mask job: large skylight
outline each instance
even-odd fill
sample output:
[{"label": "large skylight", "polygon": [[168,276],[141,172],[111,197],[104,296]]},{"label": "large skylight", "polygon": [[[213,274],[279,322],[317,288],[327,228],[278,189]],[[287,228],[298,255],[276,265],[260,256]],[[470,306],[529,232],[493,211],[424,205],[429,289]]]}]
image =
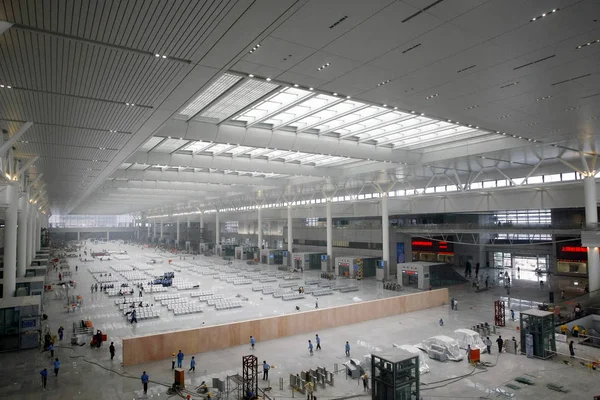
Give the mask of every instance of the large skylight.
[{"label": "large skylight", "polygon": [[205,90],[203,91],[182,110],[181,110],[180,114],[191,117],[203,109],[243,78],[241,76],[225,73],[220,77]]},{"label": "large skylight", "polygon": [[266,98],[238,111],[233,113],[232,120],[246,123],[248,127],[258,124],[268,124],[273,129],[284,128],[293,129],[299,132],[312,132],[320,135],[331,134],[343,139],[396,148],[422,148],[424,144],[440,144],[452,142],[456,138],[464,139],[467,134],[476,137],[493,134],[475,127],[465,126],[452,122],[433,119],[418,113],[400,111],[393,107],[373,105],[354,100],[342,95],[320,93],[290,85],[282,87]]},{"label": "large skylight", "polygon": [[[202,153],[212,154],[214,156],[259,158],[288,163],[289,162],[306,165],[307,164],[317,166],[339,166],[363,161],[363,159],[323,154],[310,153],[290,150],[280,150],[265,148],[258,148],[247,146],[224,143],[217,143],[202,141],[193,141],[181,149],[181,151],[190,151],[195,154]],[[160,152],[163,145],[157,147],[156,151]],[[170,141],[174,139],[167,139]]]}]

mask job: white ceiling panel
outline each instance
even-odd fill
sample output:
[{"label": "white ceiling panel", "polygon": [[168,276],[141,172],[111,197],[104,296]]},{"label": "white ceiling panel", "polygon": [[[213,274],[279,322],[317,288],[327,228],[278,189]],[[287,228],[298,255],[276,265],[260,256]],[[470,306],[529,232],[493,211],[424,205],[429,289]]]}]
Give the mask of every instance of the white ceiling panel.
[{"label": "white ceiling panel", "polygon": [[249,62],[254,64],[265,65],[276,68],[283,71],[289,69],[302,60],[308,57],[316,51],[312,48],[307,47],[291,42],[270,36],[261,41],[260,47],[251,53],[245,54],[243,61]]},{"label": "white ceiling panel", "polygon": [[[315,78],[329,81],[341,76],[350,71],[360,66],[360,62],[338,56],[322,51],[318,51],[300,62],[290,69],[293,72],[304,75],[310,76]],[[320,67],[327,65],[330,64],[325,69],[319,70]]]},{"label": "white ceiling panel", "polygon": [[353,0],[329,0],[325,2],[318,0],[311,0],[290,18],[274,31],[273,36],[293,43],[297,43],[318,50],[339,36],[344,34],[354,27],[394,2],[389,0],[375,0],[371,1]]},{"label": "white ceiling panel", "polygon": [[423,13],[406,22],[400,22],[419,10],[408,4],[397,1],[356,27],[346,34],[334,41],[325,48],[327,52],[358,61],[366,62],[383,55],[396,48],[441,25],[443,21],[431,15]]},{"label": "white ceiling panel", "polygon": [[[402,46],[374,60],[370,64],[386,70],[392,71],[404,75],[426,66],[434,62],[445,58],[481,43],[482,39],[461,29],[449,24],[445,24],[435,29],[432,29],[422,36],[409,42]],[[407,51],[410,47],[420,45],[413,50]]]},{"label": "white ceiling panel", "polygon": [[[477,7],[478,7],[490,1],[491,0],[445,0],[426,10],[425,12],[446,21],[450,21],[461,15],[466,13]],[[434,0],[403,0],[404,2],[413,6],[419,9],[424,9],[434,3]]]}]

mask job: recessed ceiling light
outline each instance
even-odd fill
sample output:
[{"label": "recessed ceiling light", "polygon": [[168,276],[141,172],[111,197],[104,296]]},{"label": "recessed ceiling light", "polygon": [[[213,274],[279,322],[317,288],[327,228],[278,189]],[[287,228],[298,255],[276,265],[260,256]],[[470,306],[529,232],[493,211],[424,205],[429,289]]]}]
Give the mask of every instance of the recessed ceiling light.
[{"label": "recessed ceiling light", "polygon": [[266,81],[271,81],[271,78],[266,78]]},{"label": "recessed ceiling light", "polygon": [[333,96],[337,96],[338,94],[337,93],[333,93]]},{"label": "recessed ceiling light", "polygon": [[399,107],[394,107],[394,110],[397,110],[398,108]]},{"label": "recessed ceiling light", "polygon": [[310,92],[311,91],[315,89],[312,87],[309,88]]},{"label": "recessed ceiling light", "polygon": [[559,9],[560,8],[555,8],[548,12],[542,14],[542,15],[535,17],[530,20],[530,22],[533,22],[540,19],[550,15],[558,11]]},{"label": "recessed ceiling light", "polygon": [[383,104],[383,107],[387,107],[387,104]]},{"label": "recessed ceiling light", "polygon": [[255,76],[252,74],[247,75],[251,78],[252,78]]},{"label": "recessed ceiling light", "polygon": [[168,57],[166,55],[162,55],[162,58],[165,59]]},{"label": "recessed ceiling light", "polygon": [[160,57],[160,54],[155,54],[155,57]]},{"label": "recessed ceiling light", "polygon": [[350,96],[346,96],[346,99],[350,99],[351,97]]}]

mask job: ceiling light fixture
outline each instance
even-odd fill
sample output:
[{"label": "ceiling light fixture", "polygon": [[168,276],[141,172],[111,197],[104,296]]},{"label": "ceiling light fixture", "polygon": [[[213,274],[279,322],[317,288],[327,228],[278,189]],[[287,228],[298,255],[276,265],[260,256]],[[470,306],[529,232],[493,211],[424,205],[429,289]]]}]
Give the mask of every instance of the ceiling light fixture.
[{"label": "ceiling light fixture", "polygon": [[536,101],[542,101],[547,99],[552,98],[552,95],[547,95],[549,96],[544,96],[536,99]]},{"label": "ceiling light fixture", "polygon": [[480,107],[478,106],[480,105],[473,105],[471,106],[470,106],[464,109],[465,110],[470,110],[476,108]]},{"label": "ceiling light fixture", "polygon": [[299,85],[297,84],[292,85],[295,87],[299,87]]},{"label": "ceiling light fixture", "polygon": [[427,101],[428,100],[436,97],[440,95],[438,94],[433,94],[426,97]]},{"label": "ceiling light fixture", "polygon": [[320,71],[328,67],[329,65],[330,67],[330,63],[327,63],[323,65],[316,70]]},{"label": "ceiling light fixture", "polygon": [[315,89],[312,87],[310,87],[309,90],[312,91]]},{"label": "ceiling light fixture", "polygon": [[597,40],[585,43],[585,44],[577,46],[576,49],[581,49],[581,48],[589,46],[596,43],[600,42],[600,39],[597,39]]},{"label": "ceiling light fixture", "polygon": [[530,21],[531,22],[533,22],[540,19],[550,15],[558,11],[560,9],[556,8],[548,12],[544,13],[541,15],[537,17],[532,18]]},{"label": "ceiling light fixture", "polygon": [[248,77],[252,78],[255,76],[253,74],[249,74]]},{"label": "ceiling light fixture", "polygon": [[271,81],[271,78],[266,78],[266,81]]},{"label": "ceiling light fixture", "polygon": [[389,78],[388,80],[386,80],[377,84],[378,87],[382,86],[390,82]]},{"label": "ceiling light fixture", "polygon": [[252,53],[257,50],[260,46],[260,44],[256,44],[249,52],[250,53]]}]

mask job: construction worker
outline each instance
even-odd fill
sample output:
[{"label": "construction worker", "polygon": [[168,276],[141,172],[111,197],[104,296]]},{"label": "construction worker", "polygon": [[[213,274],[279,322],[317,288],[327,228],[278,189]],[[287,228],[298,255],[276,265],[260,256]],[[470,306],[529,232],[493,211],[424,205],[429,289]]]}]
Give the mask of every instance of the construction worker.
[{"label": "construction worker", "polygon": [[250,336],[250,339],[251,349],[254,350],[256,341],[254,337],[252,336]]},{"label": "construction worker", "polygon": [[270,367],[270,365],[265,361],[263,361],[263,380],[268,380],[268,375]]},{"label": "construction worker", "polygon": [[345,352],[346,356],[350,356],[350,346],[348,341],[346,341],[345,348]]},{"label": "construction worker", "polygon": [[312,357],[313,354],[313,345],[311,341],[312,340],[308,340],[308,346],[309,352]]},{"label": "construction worker", "polygon": [[321,350],[321,344],[320,346],[321,340],[318,334],[316,334],[315,336],[317,347],[316,345],[316,350]]}]

